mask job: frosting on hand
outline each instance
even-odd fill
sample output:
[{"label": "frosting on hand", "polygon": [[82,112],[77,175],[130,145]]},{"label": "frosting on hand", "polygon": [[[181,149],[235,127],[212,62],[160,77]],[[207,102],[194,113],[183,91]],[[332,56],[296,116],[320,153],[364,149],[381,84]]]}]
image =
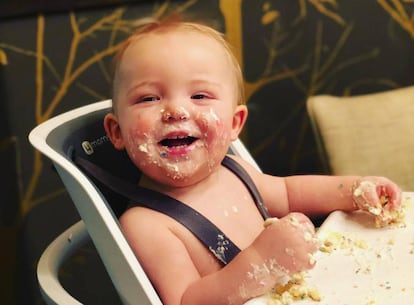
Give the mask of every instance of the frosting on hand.
[{"label": "frosting on hand", "polygon": [[400,221],[403,216],[403,212],[401,206],[401,190],[396,184],[384,177],[364,177],[359,179],[353,184],[352,195],[353,200],[357,208],[361,210],[366,211],[374,216],[377,226],[381,227]]}]

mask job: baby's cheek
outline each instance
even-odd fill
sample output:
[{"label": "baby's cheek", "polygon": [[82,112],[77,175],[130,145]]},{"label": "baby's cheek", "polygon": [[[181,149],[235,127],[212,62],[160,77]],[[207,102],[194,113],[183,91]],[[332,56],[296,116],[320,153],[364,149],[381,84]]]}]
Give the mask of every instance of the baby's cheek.
[{"label": "baby's cheek", "polygon": [[222,146],[226,145],[229,137],[228,130],[225,125],[223,121],[216,113],[213,109],[208,110],[210,111],[204,112],[200,112],[196,117],[196,121],[202,133],[203,133],[206,146],[210,147],[213,146]]},{"label": "baby's cheek", "polygon": [[135,163],[139,160],[141,162],[148,160],[153,153],[153,150],[151,146],[151,142],[147,133],[133,129],[130,129],[127,137],[126,144],[128,153],[131,159],[133,159]]}]

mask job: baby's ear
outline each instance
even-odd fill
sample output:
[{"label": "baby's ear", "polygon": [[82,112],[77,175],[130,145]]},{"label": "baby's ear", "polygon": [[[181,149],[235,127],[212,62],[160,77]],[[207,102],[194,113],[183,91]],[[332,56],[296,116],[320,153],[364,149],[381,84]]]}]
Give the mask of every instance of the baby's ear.
[{"label": "baby's ear", "polygon": [[247,119],[248,111],[246,105],[237,105],[237,106],[234,113],[233,118],[232,128],[231,139],[233,141],[237,139]]},{"label": "baby's ear", "polygon": [[121,150],[125,147],[120,127],[116,116],[112,113],[108,113],[104,118],[104,127],[107,134],[107,135],[116,149]]}]

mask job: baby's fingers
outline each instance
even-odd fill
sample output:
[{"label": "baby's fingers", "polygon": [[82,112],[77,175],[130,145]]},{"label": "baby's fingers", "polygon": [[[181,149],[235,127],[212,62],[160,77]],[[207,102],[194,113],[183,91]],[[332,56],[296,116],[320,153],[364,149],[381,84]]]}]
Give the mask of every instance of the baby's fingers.
[{"label": "baby's fingers", "polygon": [[401,199],[402,193],[400,189],[396,184],[384,177],[366,177],[356,182],[353,192],[353,198],[356,205],[360,209],[365,210],[374,215],[376,224],[379,227],[383,227],[390,224],[398,222],[402,219],[404,214],[402,210]]},{"label": "baby's fingers", "polygon": [[396,185],[393,183],[388,183],[381,186],[379,191],[381,203],[386,209],[391,210],[395,210],[400,208],[401,206],[401,200],[402,192],[400,188]]},{"label": "baby's fingers", "polygon": [[353,190],[353,199],[356,206],[359,209],[368,211],[373,214],[378,215],[381,211],[381,207],[382,207],[379,194],[377,190],[378,185],[371,180],[366,179],[362,179],[357,181],[354,185]]},{"label": "baby's fingers", "polygon": [[[368,181],[372,182],[375,187],[376,195],[377,199],[370,198],[371,202],[371,207],[375,203],[376,206],[388,209],[389,210],[394,210],[400,208],[401,204],[401,195],[402,193],[400,188],[395,183],[384,177],[373,177],[368,177],[364,178],[366,184],[367,180]],[[374,194],[370,195],[374,197]]]}]

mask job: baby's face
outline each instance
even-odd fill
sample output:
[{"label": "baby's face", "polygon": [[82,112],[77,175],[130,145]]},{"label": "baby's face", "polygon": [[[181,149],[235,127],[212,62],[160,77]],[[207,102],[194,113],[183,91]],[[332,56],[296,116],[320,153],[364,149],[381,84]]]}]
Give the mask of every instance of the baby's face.
[{"label": "baby's face", "polygon": [[200,181],[218,166],[226,153],[230,142],[237,138],[239,130],[235,113],[244,106],[236,106],[236,81],[230,61],[221,45],[213,39],[197,33],[176,31],[176,32],[149,34],[132,43],[125,52],[119,68],[117,98],[117,117],[123,144],[134,163],[151,179],[166,185],[177,186],[186,186]]}]

